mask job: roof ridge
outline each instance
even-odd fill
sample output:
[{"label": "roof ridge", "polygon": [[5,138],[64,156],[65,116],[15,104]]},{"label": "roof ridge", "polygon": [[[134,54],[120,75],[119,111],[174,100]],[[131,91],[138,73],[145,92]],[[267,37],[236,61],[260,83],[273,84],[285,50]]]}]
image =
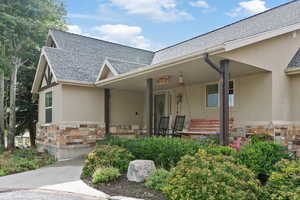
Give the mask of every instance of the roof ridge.
[{"label": "roof ridge", "polygon": [[263,12],[253,15],[250,16],[237,21],[230,24],[225,25],[213,30],[199,35],[183,41],[164,48],[158,50],[153,53],[157,54],[156,53],[173,47],[184,43],[201,37],[217,31],[231,26],[247,20],[258,16],[274,10],[285,6],[293,3],[298,1],[300,0],[294,0],[292,1],[291,1],[269,9]]},{"label": "roof ridge", "polygon": [[95,37],[90,37],[74,33],[69,32],[56,29],[52,28],[54,29],[50,29],[50,31],[56,31],[68,34],[77,36],[82,37],[89,39],[90,39],[103,42],[112,44],[128,48],[130,48],[134,49],[148,52],[152,53],[156,53],[155,52],[150,50],[134,47],[126,45],[113,42],[104,40],[103,39],[93,38]]},{"label": "roof ridge", "polygon": [[139,63],[135,62],[127,61],[120,59],[114,58],[107,56],[104,58],[107,59],[117,61],[131,64],[135,64],[148,66],[148,64]]}]

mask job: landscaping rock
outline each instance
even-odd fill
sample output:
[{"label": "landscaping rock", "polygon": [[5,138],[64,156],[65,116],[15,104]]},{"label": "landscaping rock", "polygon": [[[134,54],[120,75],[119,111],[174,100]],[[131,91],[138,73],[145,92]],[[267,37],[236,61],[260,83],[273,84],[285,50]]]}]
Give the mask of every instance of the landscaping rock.
[{"label": "landscaping rock", "polygon": [[128,197],[120,196],[113,196],[108,199],[113,200],[144,200],[142,199],[132,198]]},{"label": "landscaping rock", "polygon": [[149,175],[154,171],[156,170],[156,168],[154,162],[151,160],[134,160],[129,163],[129,165],[127,173],[127,177],[129,181],[138,182],[144,182]]}]

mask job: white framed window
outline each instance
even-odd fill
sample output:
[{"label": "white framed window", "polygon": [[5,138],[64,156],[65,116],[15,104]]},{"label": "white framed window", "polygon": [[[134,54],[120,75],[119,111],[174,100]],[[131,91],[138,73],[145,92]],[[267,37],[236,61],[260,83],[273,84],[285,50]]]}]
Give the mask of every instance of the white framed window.
[{"label": "white framed window", "polygon": [[206,86],[206,106],[209,107],[217,107],[218,105],[219,94],[218,93],[218,84],[211,84]]},{"label": "white framed window", "polygon": [[[206,107],[211,108],[218,107],[219,103],[219,87],[218,83],[213,83],[215,84],[210,84],[206,85]],[[229,84],[229,105],[230,107],[234,107],[235,103],[235,98],[234,85],[234,81],[230,81]]]},{"label": "white framed window", "polygon": [[47,92],[45,95],[45,123],[52,123],[52,92]]}]

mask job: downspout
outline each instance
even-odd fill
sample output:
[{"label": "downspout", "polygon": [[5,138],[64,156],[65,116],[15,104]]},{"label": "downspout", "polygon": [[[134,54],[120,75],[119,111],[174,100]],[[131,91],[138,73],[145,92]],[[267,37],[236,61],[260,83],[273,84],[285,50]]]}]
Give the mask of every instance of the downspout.
[{"label": "downspout", "polygon": [[220,100],[220,134],[219,136],[221,145],[225,146],[229,145],[229,60],[221,60],[220,65],[220,67],[215,65],[209,58],[209,54],[205,52],[204,57],[204,59],[207,64],[220,74],[220,78],[219,91],[221,97]]}]

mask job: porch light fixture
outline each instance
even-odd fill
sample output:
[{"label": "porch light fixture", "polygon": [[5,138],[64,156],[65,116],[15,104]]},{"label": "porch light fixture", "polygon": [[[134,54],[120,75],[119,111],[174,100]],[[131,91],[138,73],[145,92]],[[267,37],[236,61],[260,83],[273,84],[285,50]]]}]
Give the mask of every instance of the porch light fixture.
[{"label": "porch light fixture", "polygon": [[178,78],[177,86],[183,86],[184,84],[184,80],[183,75],[181,72]]},{"label": "porch light fixture", "polygon": [[157,81],[157,85],[159,86],[166,85],[169,83],[169,76],[162,76],[164,77],[160,77]]}]

